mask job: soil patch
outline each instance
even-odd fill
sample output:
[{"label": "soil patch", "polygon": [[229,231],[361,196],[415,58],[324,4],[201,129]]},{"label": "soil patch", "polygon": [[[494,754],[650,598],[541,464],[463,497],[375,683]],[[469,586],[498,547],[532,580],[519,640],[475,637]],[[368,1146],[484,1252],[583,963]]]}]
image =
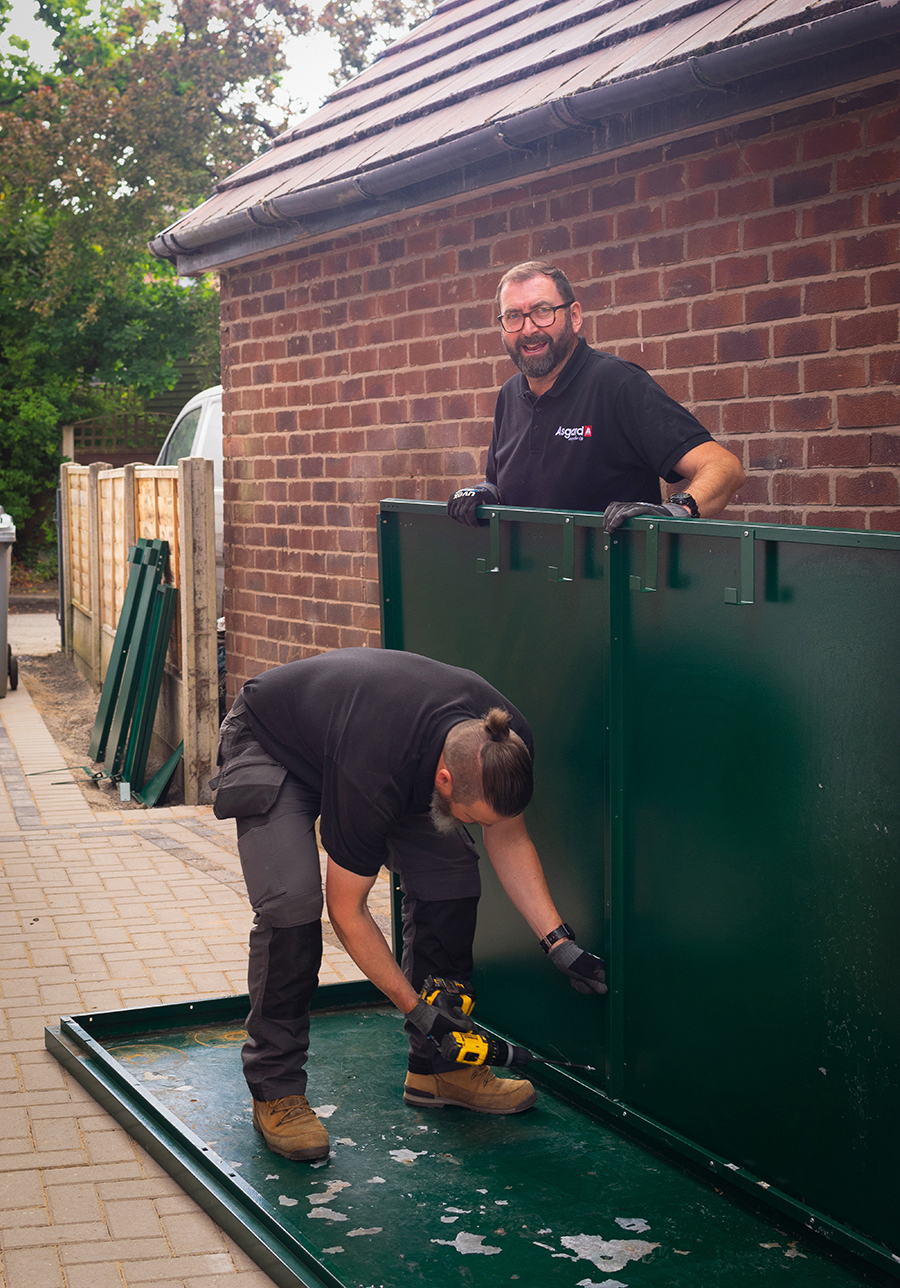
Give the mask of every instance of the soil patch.
[{"label": "soil patch", "polygon": [[[95,810],[112,810],[143,809],[136,801],[124,802],[119,799],[118,787],[105,778],[94,783],[85,771],[100,769],[90,761],[89,747],[100,699],[100,695],[79,672],[64,651],[44,656],[17,655],[20,676],[57,746],[89,803]],[[174,785],[163,802],[167,805],[183,804],[183,793]],[[148,764],[147,777],[159,766],[151,760]]]}]

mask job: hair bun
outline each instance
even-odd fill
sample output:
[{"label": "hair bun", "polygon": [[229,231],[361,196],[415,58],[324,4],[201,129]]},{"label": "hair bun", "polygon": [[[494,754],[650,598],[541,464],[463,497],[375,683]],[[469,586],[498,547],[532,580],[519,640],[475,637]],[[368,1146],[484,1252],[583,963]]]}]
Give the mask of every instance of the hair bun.
[{"label": "hair bun", "polygon": [[491,708],[484,717],[485,728],[491,740],[495,742],[502,742],[508,740],[510,735],[509,718],[509,713],[501,708]]}]

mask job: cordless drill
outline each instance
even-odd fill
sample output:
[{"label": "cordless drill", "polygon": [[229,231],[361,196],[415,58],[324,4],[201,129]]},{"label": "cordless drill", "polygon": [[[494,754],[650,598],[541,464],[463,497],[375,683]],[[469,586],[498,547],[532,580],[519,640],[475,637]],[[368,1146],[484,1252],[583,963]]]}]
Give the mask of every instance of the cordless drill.
[{"label": "cordless drill", "polygon": [[[575,1064],[571,1062],[536,1056],[529,1050],[473,1029],[472,1031],[447,1033],[440,1043],[441,1054],[447,1060],[463,1065],[478,1066],[487,1064],[493,1067],[516,1068],[531,1062],[546,1063],[593,1072],[594,1066]],[[468,1017],[474,1008],[475,994],[470,984],[429,975],[420,994],[426,1002],[446,1012],[459,1009]]]}]

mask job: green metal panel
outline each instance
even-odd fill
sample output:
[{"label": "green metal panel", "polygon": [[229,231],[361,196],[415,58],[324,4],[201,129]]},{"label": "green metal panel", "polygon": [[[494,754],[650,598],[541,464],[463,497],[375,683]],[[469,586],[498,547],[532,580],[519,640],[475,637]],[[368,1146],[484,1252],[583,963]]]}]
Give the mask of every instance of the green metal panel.
[{"label": "green metal panel", "polygon": [[894,1274],[900,1272],[900,1231],[897,1226],[900,1035],[897,844],[900,827],[900,685],[894,664],[900,625],[900,536],[698,521],[634,521],[610,540],[600,533],[598,516],[563,514],[481,507],[489,524],[477,530],[447,522],[442,505],[385,501],[381,515],[384,643],[473,668],[510,696],[535,726],[538,788],[528,819],[561,910],[595,947],[603,918],[611,989],[596,1019],[555,991],[516,915],[490,882],[479,927],[477,984],[486,1019],[527,1045],[581,1059],[603,1047],[607,1077],[595,1083],[597,1107],[834,1238]]},{"label": "green metal panel", "polygon": [[[383,502],[380,515],[385,646],[420,653],[479,672],[519,707],[533,726],[536,743],[536,793],[527,821],[545,863],[555,900],[584,943],[601,952],[605,937],[604,834],[606,815],[605,712],[607,615],[603,539],[596,516],[551,516],[521,510],[522,521],[474,529],[447,521],[443,506]],[[479,916],[475,978],[479,1015],[545,1054],[596,1066],[599,1072],[585,1077],[605,1085],[607,1007],[601,998],[576,994],[562,974],[550,968],[524,921],[512,909],[487,862],[481,863],[485,892]],[[535,1034],[531,1017],[537,1012],[552,1018]]]},{"label": "green metal panel", "polygon": [[138,791],[143,787],[146,765],[172,626],[174,620],[178,597],[177,588],[164,583],[158,586],[153,602],[151,619],[132,723],[122,770],[122,779]]},{"label": "green metal panel", "polygon": [[[139,612],[146,611],[147,595],[143,589],[145,581],[157,586],[167,555],[167,543],[142,538],[127,552],[130,568],[112,652],[109,662],[89,748],[90,759],[94,762],[102,760],[106,754],[107,740],[112,726],[128,653],[135,631],[139,629]],[[165,553],[160,549],[165,544]]]},{"label": "green metal panel", "polygon": [[900,1248],[897,1149],[900,1139],[900,956],[897,856],[900,833],[900,690],[895,669],[900,626],[900,540],[880,549],[842,543],[807,545],[787,530],[714,532],[662,524],[659,593],[642,596],[625,587],[643,558],[643,534],[622,535],[621,771],[626,819],[622,857],[624,1059],[615,1090],[625,1101],[887,1247]]},{"label": "green metal panel", "polygon": [[340,985],[318,989],[311,1029],[310,1100],[328,1123],[333,1153],[318,1164],[291,1162],[271,1154],[254,1131],[239,1056],[248,1001],[244,996],[67,1018],[46,1033],[47,1048],[119,1120],[282,1288],[396,1288],[454,1282],[474,1288],[496,1288],[496,1284],[629,1284],[649,1288],[755,1288],[761,1284],[800,1288],[857,1288],[865,1282],[859,1272],[831,1258],[819,1241],[745,1209],[561,1099],[542,1091],[535,1109],[521,1116],[495,1117],[456,1110],[424,1111],[401,1103],[406,1051],[399,1012],[386,1005],[372,1006],[372,986]]},{"label": "green metal panel", "polygon": [[168,543],[160,538],[147,542],[149,568],[152,574],[141,579],[138,587],[133,617],[120,645],[118,631],[116,639],[116,654],[124,653],[124,666],[119,655],[116,661],[116,669],[121,668],[121,677],[108,736],[104,769],[110,777],[116,779],[120,777],[128,739],[146,661],[156,594],[168,554]]}]

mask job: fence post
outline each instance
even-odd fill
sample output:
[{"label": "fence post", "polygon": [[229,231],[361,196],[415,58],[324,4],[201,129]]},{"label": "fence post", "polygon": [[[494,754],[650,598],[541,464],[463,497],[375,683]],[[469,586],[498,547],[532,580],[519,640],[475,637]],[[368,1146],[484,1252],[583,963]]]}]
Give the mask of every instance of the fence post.
[{"label": "fence post", "polygon": [[64,463],[60,469],[60,541],[62,556],[60,574],[60,606],[63,619],[63,630],[66,655],[71,659],[74,652],[73,633],[71,522],[69,463]]},{"label": "fence post", "polygon": [[213,775],[217,742],[218,706],[213,462],[202,458],[183,458],[178,463],[179,485],[178,525],[179,536],[182,678],[183,686],[184,798],[186,804],[208,803],[213,799],[208,784]]},{"label": "fence post", "polygon": [[102,686],[102,619],[101,604],[102,582],[100,519],[99,506],[99,486],[98,477],[101,471],[111,468],[106,462],[96,462],[89,465],[88,495],[89,533],[91,591],[90,609],[91,613],[91,655],[90,660],[92,684],[96,690]]}]

